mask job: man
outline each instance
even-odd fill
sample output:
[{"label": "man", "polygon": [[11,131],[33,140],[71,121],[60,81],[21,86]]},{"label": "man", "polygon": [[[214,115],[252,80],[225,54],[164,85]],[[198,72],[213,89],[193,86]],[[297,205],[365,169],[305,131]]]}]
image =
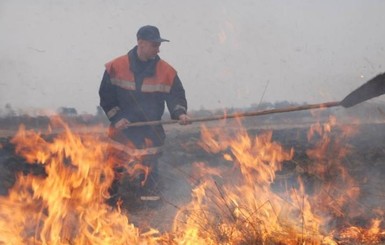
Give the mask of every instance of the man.
[{"label": "man", "polygon": [[[187,103],[184,89],[175,69],[158,56],[160,46],[162,42],[170,42],[168,40],[161,38],[158,28],[149,24],[140,28],[137,33],[137,45],[126,54],[107,63],[99,91],[100,99],[100,104],[111,123],[110,132],[110,138],[124,148],[123,152],[135,152],[130,156],[141,160],[141,169],[150,171],[143,171],[139,174],[140,188],[139,197],[141,201],[156,201],[160,200],[157,172],[157,160],[161,153],[161,147],[164,143],[165,133],[162,125],[148,126],[136,126],[130,127],[130,123],[153,121],[161,120],[166,104],[172,119],[179,120],[180,124],[185,125],[190,123],[187,114]],[[114,204],[117,200],[117,196],[121,167],[115,166],[115,179],[110,189],[110,204]],[[115,151],[114,156],[122,155],[122,151]]]}]

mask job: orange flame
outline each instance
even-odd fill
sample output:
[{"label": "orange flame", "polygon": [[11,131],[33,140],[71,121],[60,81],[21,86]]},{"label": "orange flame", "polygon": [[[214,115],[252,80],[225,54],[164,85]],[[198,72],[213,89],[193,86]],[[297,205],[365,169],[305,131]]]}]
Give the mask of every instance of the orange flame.
[{"label": "orange flame", "polygon": [[[210,129],[202,127],[202,136],[199,145],[211,153],[223,153],[224,159],[232,162],[234,166],[215,170],[199,162],[200,175],[195,175],[199,184],[194,189],[192,195],[192,202],[180,209],[174,221],[173,232],[177,244],[338,244],[336,238],[345,240],[350,239],[360,242],[377,242],[381,240],[384,232],[380,227],[380,221],[376,221],[369,230],[357,232],[357,228],[350,228],[345,231],[339,232],[330,229],[329,221],[336,217],[350,216],[349,204],[358,197],[360,191],[354,180],[340,163],[342,158],[346,157],[350,151],[350,147],[341,142],[352,133],[356,132],[355,128],[341,129],[341,136],[336,139],[331,136],[334,128],[338,126],[336,118],[330,117],[328,122],[321,124],[316,124],[311,127],[307,137],[309,141],[317,138],[313,148],[306,151],[309,158],[317,162],[312,167],[296,166],[321,182],[310,191],[312,195],[307,194],[304,182],[299,176],[297,183],[299,187],[290,189],[287,196],[271,187],[276,179],[276,173],[286,161],[292,160],[294,153],[294,149],[286,150],[276,142],[272,141],[272,131],[265,132],[252,139],[244,129],[228,136],[218,128]],[[338,178],[331,178],[331,172],[335,173]]]},{"label": "orange flame", "polygon": [[[110,144],[93,133],[74,134],[65,123],[59,120],[54,122],[65,130],[52,139],[45,139],[38,133],[21,128],[12,140],[16,150],[29,164],[39,164],[44,170],[44,175],[19,175],[8,196],[0,198],[0,244],[290,244],[337,244],[341,241],[347,244],[352,243],[380,244],[385,239],[385,232],[382,228],[383,222],[379,217],[372,220],[370,226],[365,228],[350,225],[348,218],[363,214],[364,210],[356,200],[360,193],[357,183],[341,162],[353,149],[342,141],[352,133],[356,132],[355,128],[340,129],[339,137],[332,137],[339,125],[336,118],[331,117],[328,122],[311,126],[308,136],[309,143],[312,147],[305,152],[307,156],[314,164],[302,164],[294,161],[295,153],[293,148],[287,149],[274,140],[272,131],[262,132],[253,139],[244,128],[225,134],[220,128],[210,129],[202,127],[202,136],[199,145],[209,152],[223,155],[225,164],[218,168],[202,162],[194,162],[192,201],[179,209],[174,221],[172,231],[162,234],[152,228],[144,233],[130,222],[127,214],[111,208],[104,203],[108,196],[107,190],[113,179],[113,163],[105,158]],[[287,162],[296,163],[298,178],[292,183],[277,174]],[[151,171],[145,166],[132,163],[126,170],[130,176],[140,172]],[[310,174],[314,182],[311,188],[303,177]],[[287,185],[283,191],[273,184],[280,181]],[[340,221],[344,226],[331,225],[331,221]],[[131,160],[123,157],[121,163]],[[379,216],[383,215],[383,211],[377,209]]]},{"label": "orange flame", "polygon": [[113,210],[104,203],[107,191],[113,177],[113,171],[111,166],[105,162],[105,153],[109,145],[91,134],[79,135],[74,135],[63,122],[64,131],[51,141],[43,139],[39,134],[32,131],[26,131],[22,126],[12,141],[16,146],[16,152],[24,157],[28,163],[37,163],[43,165],[46,176],[19,175],[17,181],[10,191],[8,197],[0,197],[1,208],[0,213],[0,243],[9,244],[140,244],[157,244],[157,239],[154,235],[140,234],[138,229],[129,223],[128,217],[119,210]]}]

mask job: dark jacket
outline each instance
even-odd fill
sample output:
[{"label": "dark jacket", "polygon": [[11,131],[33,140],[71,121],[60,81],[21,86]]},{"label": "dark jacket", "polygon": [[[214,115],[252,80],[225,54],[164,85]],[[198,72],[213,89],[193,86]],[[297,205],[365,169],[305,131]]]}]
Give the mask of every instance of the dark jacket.
[{"label": "dark jacket", "polygon": [[[185,114],[187,110],[187,103],[183,86],[174,68],[157,56],[152,60],[144,63],[140,61],[137,55],[137,47],[135,47],[126,54],[107,63],[103,78],[99,89],[100,101],[100,105],[113,125],[122,118],[127,118],[130,122],[138,122],[155,121],[160,120],[164,112],[166,103],[172,119],[178,119],[181,114]],[[162,125],[151,126],[129,127],[122,132],[124,137],[115,137],[122,144],[133,143],[136,148],[144,148],[160,146],[164,144],[165,134]]]}]

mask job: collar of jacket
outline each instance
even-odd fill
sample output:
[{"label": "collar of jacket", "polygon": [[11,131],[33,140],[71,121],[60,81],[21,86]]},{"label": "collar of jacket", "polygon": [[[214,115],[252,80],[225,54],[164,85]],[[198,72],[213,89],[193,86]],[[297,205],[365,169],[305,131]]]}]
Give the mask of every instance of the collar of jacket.
[{"label": "collar of jacket", "polygon": [[[135,74],[136,74],[141,71],[140,70],[138,66],[139,62],[141,62],[138,57],[137,52],[137,46],[136,46],[128,52],[128,55],[130,63],[130,67],[131,71]],[[150,62],[142,73],[146,76],[152,76],[155,74],[156,66],[156,65],[160,59],[160,58],[157,54],[156,57],[152,60]]]}]

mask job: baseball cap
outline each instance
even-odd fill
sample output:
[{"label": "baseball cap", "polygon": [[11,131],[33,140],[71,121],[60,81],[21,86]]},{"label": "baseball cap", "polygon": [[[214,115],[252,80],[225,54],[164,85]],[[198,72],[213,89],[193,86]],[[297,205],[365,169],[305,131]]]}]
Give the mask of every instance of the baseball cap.
[{"label": "baseball cap", "polygon": [[137,39],[141,39],[149,41],[158,42],[169,42],[169,40],[161,38],[160,35],[160,33],[157,27],[149,25],[147,25],[140,28],[137,33]]}]

